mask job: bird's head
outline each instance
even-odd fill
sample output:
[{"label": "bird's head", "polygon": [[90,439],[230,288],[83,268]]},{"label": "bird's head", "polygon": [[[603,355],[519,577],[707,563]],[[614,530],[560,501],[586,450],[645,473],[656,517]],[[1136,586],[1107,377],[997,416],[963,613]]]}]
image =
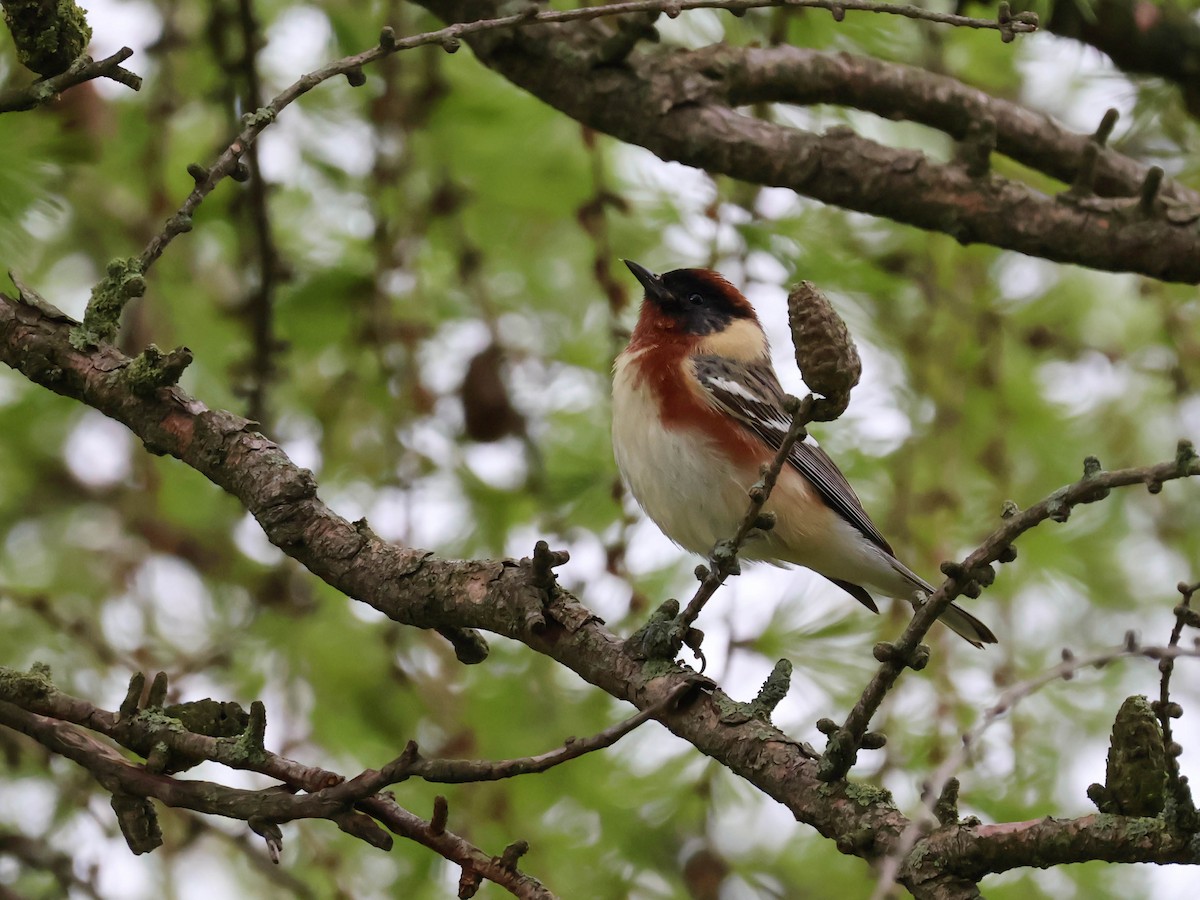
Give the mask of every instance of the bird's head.
[{"label": "bird's head", "polygon": [[623,260],[646,292],[638,328],[701,337],[720,333],[741,320],[758,327],[758,321],[752,306],[746,298],[720,274],[706,269],[679,269],[659,275],[630,260]]}]

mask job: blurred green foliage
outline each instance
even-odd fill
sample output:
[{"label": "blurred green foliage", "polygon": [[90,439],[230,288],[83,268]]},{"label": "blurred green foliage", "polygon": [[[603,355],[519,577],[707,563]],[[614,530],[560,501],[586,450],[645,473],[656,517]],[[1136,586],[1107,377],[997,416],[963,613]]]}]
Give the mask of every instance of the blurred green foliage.
[{"label": "blurred green foliage", "polygon": [[[1200,425],[1200,306],[1194,289],[1050,265],[672,167],[582,128],[459,53],[424,47],[369,69],[364,88],[328,82],[288,109],[259,145],[277,266],[266,300],[252,198],[245,186],[224,182],[150,274],[148,295],[126,311],[123,348],[187,344],[196,355],[183,384],[207,404],[242,412],[259,395],[263,430],[318,476],[323,498],[349,519],[366,515],[381,536],[457,556],[527,555],[539,536],[575,554],[560,576],[619,631],[630,631],[660,600],[689,593],[694,559],[671,551],[620,492],[607,438],[608,368],[633,317],[634,286],[615,261],[626,256],[660,269],[712,264],[749,289],[777,328],[788,283],[811,278],[837,302],[863,350],[867,372],[845,419],[818,431],[906,561],[930,576],[993,529],[1005,499],[1028,505],[1077,475],[1088,453],[1112,468],[1161,460]],[[350,774],[388,762],[413,738],[425,754],[490,758],[534,754],[611,724],[630,710],[522,647],[498,639],[485,666],[463,669],[437,636],[398,627],[339,595],[273,550],[235,501],[178,462],[151,457],[116,427],[4,370],[0,381],[0,664],[50,663],[62,688],[115,708],[132,671],[167,671],[175,699],[265,700],[269,748]],[[488,785],[398,785],[401,804],[426,816],[438,792],[449,797],[451,827],[491,853],[520,837],[532,845],[521,866],[567,898],[866,896],[872,873],[656,726],[647,726],[614,748],[540,775]],[[76,316],[109,258],[137,253],[190,191],[187,163],[208,163],[235,132],[248,87],[238,59],[237,4],[183,5],[154,0],[95,16],[96,40],[119,41],[120,16],[150,17],[155,33],[130,64],[147,78],[141,94],[106,84],[83,85],[36,112],[4,116],[0,155],[0,263]],[[1002,687],[1054,664],[1060,647],[1111,646],[1132,626],[1149,642],[1167,638],[1175,582],[1198,577],[1200,509],[1195,485],[1173,483],[1158,497],[1130,490],[1032,534],[977,607],[1002,639],[984,654],[937,634],[934,664],[896,691],[880,723],[891,741],[856,771],[912,807],[925,774]],[[287,825],[282,869],[261,866],[262,843],[238,826],[165,811],[166,845],[150,857],[108,860],[126,852],[100,794],[76,769],[49,765],[33,746],[3,733],[5,794],[38,796],[51,814],[29,818],[16,802],[0,802],[0,825],[72,854],[106,897],[180,896],[203,859],[243,896],[449,897],[458,874],[426,849],[402,841],[386,856],[317,821]],[[668,42],[777,40],[925,65],[1012,99],[1037,97],[1031,74],[1058,65],[1078,106],[1124,105],[1131,123],[1113,142],[1192,178],[1197,131],[1173,92],[1149,80],[1127,80],[1049,34],[1002,45],[994,34],[929,26],[896,17],[765,9],[737,19],[715,12],[688,14],[662,28]],[[816,742],[815,718],[844,714],[871,671],[871,643],[897,633],[908,613],[895,604],[876,620],[804,575],[759,571],[705,612],[717,678],[743,700],[780,655],[796,663],[795,688],[775,717],[795,737]],[[1085,784],[1102,776],[1107,727],[1125,694],[1156,690],[1153,667],[1128,665],[1049,687],[997,727],[964,777],[963,809],[997,821],[1086,812]],[[370,47],[384,22],[407,34],[436,26],[426,14],[401,2],[254,3],[264,39],[262,100],[321,62]],[[1095,864],[988,879],[990,898],[1156,896],[1156,873]],[[492,343],[504,351],[498,377],[521,421],[495,445],[465,435],[463,403],[483,402],[461,386],[470,359]],[[944,137],[842,110],[788,111],[803,125],[847,121],[943,153]],[[0,884],[28,896],[52,896],[56,886],[34,866],[0,866]],[[1,39],[3,88],[28,81]],[[256,341],[253,324],[268,304],[274,345]],[[610,301],[596,270],[619,286]]]}]

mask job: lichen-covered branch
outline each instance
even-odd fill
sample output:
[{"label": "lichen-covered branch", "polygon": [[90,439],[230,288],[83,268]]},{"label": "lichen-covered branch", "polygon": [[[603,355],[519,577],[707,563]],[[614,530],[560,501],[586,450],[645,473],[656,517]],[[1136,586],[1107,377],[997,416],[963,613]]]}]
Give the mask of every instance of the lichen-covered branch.
[{"label": "lichen-covered branch", "polygon": [[331,78],[345,76],[353,87],[366,84],[363,67],[392,54],[417,47],[440,43],[449,53],[457,51],[463,38],[473,35],[526,28],[541,23],[586,22],[603,18],[663,13],[674,16],[687,9],[720,8],[737,11],[776,6],[823,8],[840,17],[847,9],[897,15],[956,26],[997,29],[1005,40],[1036,30],[1036,16],[1011,16],[1006,11],[993,20],[941,13],[919,7],[862,0],[630,0],[626,2],[563,10],[544,10],[531,3],[514,13],[497,4],[489,16],[454,22],[443,29],[398,38],[390,27],[383,28],[378,46],[332,62],[301,77],[264,106],[243,116],[243,128],[210,168],[194,164],[189,169],[196,186],[138,258],[141,272],[149,269],[175,237],[191,229],[191,218],[209,193],[227,176],[244,182],[251,176],[242,158],[281,111],[304,94]]},{"label": "lichen-covered branch", "polygon": [[[523,761],[421,760],[413,744],[395,764],[351,779],[273,754],[262,746],[263,713],[252,711],[244,735],[221,737],[189,730],[188,714],[159,707],[138,708],[135,698],[141,695],[144,679],[137,674],[131,682],[129,696],[119,712],[105,710],[56,689],[43,669],[25,674],[0,667],[0,724],[22,733],[86,769],[113,797],[113,806],[127,841],[135,853],[152,852],[162,841],[150,799],[168,806],[243,820],[266,839],[275,861],[282,839],[278,824],[305,818],[327,818],[344,831],[381,849],[390,849],[392,840],[380,826],[431,848],[478,878],[491,880],[522,899],[552,900],[553,895],[535,878],[486,853],[446,828],[445,815],[428,822],[400,806],[393,796],[378,793],[383,786],[412,777],[463,782],[543,770],[612,743],[650,717],[643,713],[572,746]],[[290,788],[250,791],[205,781],[175,779],[171,773],[204,760],[269,775]],[[131,762],[89,732],[104,736],[147,758],[144,767]],[[152,699],[163,691],[151,688]]]},{"label": "lichen-covered branch", "polygon": [[44,76],[54,76],[63,72],[84,53],[92,37],[92,30],[87,21],[85,11],[71,0],[0,0],[5,22],[10,30],[18,61],[26,67]]},{"label": "lichen-covered branch", "polygon": [[1005,510],[1003,523],[960,563],[944,563],[941,570],[948,577],[918,611],[896,643],[877,645],[876,655],[881,665],[850,712],[843,726],[830,734],[826,752],[822,760],[822,777],[834,780],[844,777],[853,765],[864,734],[884,698],[906,668],[921,668],[928,657],[928,651],[921,652],[921,640],[936,620],[954,599],[962,595],[976,597],[995,577],[994,563],[1010,562],[1017,557],[1012,543],[1021,535],[1048,519],[1065,523],[1076,506],[1105,499],[1113,487],[1141,485],[1156,493],[1166,481],[1200,475],[1200,460],[1190,442],[1180,441],[1175,458],[1152,466],[1104,471],[1093,456],[1084,461],[1084,473],[1079,481],[1061,488],[1043,500],[1022,511],[1012,505]]},{"label": "lichen-covered branch", "polygon": [[[138,393],[118,374],[130,361],[109,345],[79,349],[70,342],[71,322],[39,305],[0,295],[0,359],[36,383],[88,405],[125,424],[154,452],[175,456],[230,493],[255,516],[273,543],[343,593],[377,608],[397,622],[427,628],[483,628],[512,638],[554,659],[613,696],[633,702],[685,740],[784,805],[800,820],[836,842],[840,851],[872,860],[885,857],[910,821],[883,794],[838,780],[823,783],[804,745],[755,716],[727,717],[733,701],[714,686],[697,683],[691,671],[669,662],[640,660],[567,590],[546,591],[544,566],[528,560],[443,560],[426,551],[382,543],[364,523],[350,523],[321,503],[312,474],[296,466],[278,446],[254,430],[252,423],[227,411],[213,410],[175,386]],[[1075,844],[1079,860],[1102,858],[1190,861],[1182,839],[1172,833],[1146,843],[1132,826],[1107,823],[1103,829],[1067,822],[1040,826],[1070,834],[1083,830],[1089,839]],[[963,850],[936,873],[915,870],[903,876],[904,884],[927,895],[981,878],[978,858]],[[992,869],[1038,864],[1038,846],[1010,838],[1005,826],[990,826],[1006,849],[1002,860],[985,846]],[[1100,498],[1103,478],[1048,500],[1059,514],[1073,502]],[[1122,482],[1177,477],[1178,463],[1105,475]],[[196,788],[179,795],[163,790],[178,806],[212,801]],[[127,790],[124,770],[111,770],[112,760],[100,764],[99,774]],[[296,809],[272,800],[271,812],[283,818]],[[146,783],[140,771],[137,783],[157,798],[159,782]],[[324,799],[299,799],[319,805],[332,796],[349,803],[334,786]],[[1000,543],[1011,541],[1023,528],[1001,530]],[[985,842],[991,832],[955,832]],[[1009,521],[1027,524],[1020,516],[1037,516],[1033,508]],[[980,559],[1000,549],[990,541]]]},{"label": "lichen-covered branch", "polygon": [[[949,812],[937,809],[939,798],[946,797],[947,786],[973,753],[984,733],[994,724],[1011,713],[1020,702],[1051,684],[1069,679],[1082,670],[1102,667],[1121,659],[1141,658],[1159,661],[1160,666],[1181,657],[1200,658],[1200,648],[1182,648],[1173,643],[1167,646],[1141,646],[1131,640],[1119,647],[1082,657],[1065,652],[1063,661],[1047,671],[1009,686],[996,702],[983,711],[977,723],[962,736],[962,741],[941,763],[927,781],[925,809],[913,818],[887,858],[881,862],[879,879],[871,900],[883,900],[890,894],[893,883],[899,880],[904,866],[921,866],[924,856],[922,852],[912,853],[914,848],[922,839],[922,833],[938,824],[959,827],[956,804]],[[1159,773],[1165,783],[1168,773],[1164,752],[1164,761]],[[942,840],[936,833],[928,839]],[[979,826],[993,830],[998,826]]]},{"label": "lichen-covered branch", "polygon": [[[549,598],[532,560],[441,560],[424,550],[387,544],[377,539],[364,523],[350,523],[320,502],[312,474],[294,465],[278,446],[254,430],[251,422],[226,411],[212,410],[177,387],[164,388],[151,396],[138,396],[111,374],[127,367],[129,360],[109,345],[78,350],[69,343],[70,321],[45,315],[40,308],[0,294],[0,358],[38,384],[87,404],[126,424],[153,452],[175,456],[236,497],[257,519],[271,541],[335,588],[378,609],[396,621],[421,628],[476,626],[514,638],[563,663],[596,686],[645,710],[693,682],[686,670],[666,663],[647,664],[637,658],[576,599],[560,587]],[[865,818],[883,831],[891,830],[883,823],[899,814],[889,808],[863,809],[837,789],[820,784],[799,743],[759,720],[731,726],[721,721],[721,704],[731,702],[718,691],[711,696],[690,689],[684,704],[656,716],[667,726],[787,804],[801,818],[834,838]],[[775,749],[765,757],[761,751],[763,741]]]}]

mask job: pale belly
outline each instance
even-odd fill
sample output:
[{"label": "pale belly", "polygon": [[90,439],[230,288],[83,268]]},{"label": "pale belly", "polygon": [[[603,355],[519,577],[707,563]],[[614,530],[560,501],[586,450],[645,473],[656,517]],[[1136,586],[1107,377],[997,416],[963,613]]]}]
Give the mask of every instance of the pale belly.
[{"label": "pale belly", "polygon": [[667,536],[686,549],[706,556],[718,539],[732,537],[749,504],[748,490],[758,476],[755,471],[737,472],[708,450],[706,437],[686,432],[669,431],[643,420],[638,427],[614,428],[614,451],[617,463],[634,497],[645,512]]},{"label": "pale belly", "polygon": [[[614,380],[613,411],[613,446],[618,467],[637,502],[663,533],[686,550],[708,557],[717,541],[733,537],[750,506],[749,489],[760,477],[759,464],[737,466],[714,449],[708,435],[693,429],[667,429],[661,424],[657,404],[646,385],[633,379],[628,366],[617,365]],[[765,507],[769,511],[786,510],[773,531],[755,536],[740,551],[742,558],[803,565],[831,578],[864,584],[894,596],[911,591],[911,583],[890,558],[826,505],[803,476],[786,468]]]}]

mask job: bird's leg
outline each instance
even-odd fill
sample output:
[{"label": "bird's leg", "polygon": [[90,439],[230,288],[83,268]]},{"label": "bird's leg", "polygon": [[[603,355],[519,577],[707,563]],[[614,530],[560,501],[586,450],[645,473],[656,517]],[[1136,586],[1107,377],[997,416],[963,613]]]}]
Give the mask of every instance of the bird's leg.
[{"label": "bird's leg", "polygon": [[662,604],[644,625],[627,640],[626,644],[640,659],[674,659],[685,645],[692,651],[700,662],[700,672],[704,670],[707,661],[700,649],[704,636],[702,631],[692,627],[704,605],[729,576],[741,574],[738,552],[748,536],[756,537],[766,533],[775,523],[773,514],[756,511],[752,523],[748,523],[735,537],[717,540],[708,557],[709,566],[699,565],[694,572],[700,584],[695,596],[681,613],[679,601],[672,599]]},{"label": "bird's leg", "polygon": [[674,660],[684,646],[689,647],[701,662],[701,673],[705,666],[705,659],[699,648],[703,638],[703,632],[691,626],[691,622],[685,614],[681,614],[679,600],[669,599],[656,610],[645,624],[626,640],[626,645],[636,657],[646,660],[663,659]]}]

